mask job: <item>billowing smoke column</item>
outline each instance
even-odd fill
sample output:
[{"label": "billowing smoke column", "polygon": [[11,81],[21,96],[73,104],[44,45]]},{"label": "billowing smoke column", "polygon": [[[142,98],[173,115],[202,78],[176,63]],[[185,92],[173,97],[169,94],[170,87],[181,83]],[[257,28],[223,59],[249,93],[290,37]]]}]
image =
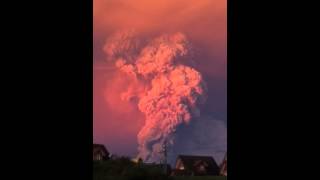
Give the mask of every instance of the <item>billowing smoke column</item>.
[{"label": "billowing smoke column", "polygon": [[139,110],[145,114],[145,124],[138,134],[139,154],[137,156],[148,162],[159,162],[161,159],[161,151],[164,143],[167,143],[169,147],[174,145],[176,131],[179,126],[188,124],[193,120],[200,116],[199,105],[205,102],[206,98],[206,86],[200,73],[192,67],[192,49],[184,34],[180,33],[162,35],[158,37],[147,39],[138,38],[139,35],[132,31],[126,31],[117,33],[108,39],[104,47],[105,52],[108,60],[114,61],[117,68],[132,78],[128,85],[129,89],[121,94],[123,100],[133,101],[137,101]]}]

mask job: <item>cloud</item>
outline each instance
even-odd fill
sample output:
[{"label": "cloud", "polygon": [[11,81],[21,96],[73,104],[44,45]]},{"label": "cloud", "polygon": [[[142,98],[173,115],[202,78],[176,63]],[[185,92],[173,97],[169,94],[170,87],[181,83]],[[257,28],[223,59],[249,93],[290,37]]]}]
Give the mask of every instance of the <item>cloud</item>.
[{"label": "cloud", "polygon": [[[227,33],[226,0],[173,0],[158,0],[154,1],[146,0],[94,0],[94,43],[100,47],[103,45],[106,38],[116,31],[130,29],[134,28],[136,31],[145,35],[152,34],[182,32],[187,35],[190,39],[201,51],[202,60],[213,66],[203,66],[204,71],[213,75],[218,76],[225,77],[226,61],[226,43]],[[100,48],[96,54],[103,56]]]}]

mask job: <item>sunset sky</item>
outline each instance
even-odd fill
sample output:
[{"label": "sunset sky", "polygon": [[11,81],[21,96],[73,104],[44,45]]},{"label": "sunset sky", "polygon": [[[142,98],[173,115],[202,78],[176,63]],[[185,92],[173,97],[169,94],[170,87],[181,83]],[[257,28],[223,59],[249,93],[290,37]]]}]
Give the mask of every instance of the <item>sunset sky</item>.
[{"label": "sunset sky", "polygon": [[[122,30],[133,29],[138,32],[140,38],[158,36],[167,33],[173,33],[180,32],[184,34],[191,43],[195,50],[195,69],[201,73],[208,88],[208,98],[205,104],[201,106],[201,113],[223,124],[226,124],[227,118],[227,7],[227,0],[221,0],[117,0],[93,0],[94,5],[93,14],[93,27],[94,31],[93,36],[94,41],[93,48],[94,52],[93,61],[93,93],[93,142],[104,144],[111,153],[122,155],[127,155],[133,157],[137,155],[137,135],[139,131],[145,123],[145,115],[139,111],[137,104],[121,100],[120,95],[127,85],[129,81],[115,67],[114,62],[107,61],[107,57],[103,49],[107,39],[115,33]],[[218,129],[216,126],[212,128],[214,138],[220,139],[216,143],[221,143],[220,141],[226,141],[226,129]],[[226,151],[226,142],[222,143],[221,148],[216,151]],[[225,152],[221,152],[220,157]]]}]

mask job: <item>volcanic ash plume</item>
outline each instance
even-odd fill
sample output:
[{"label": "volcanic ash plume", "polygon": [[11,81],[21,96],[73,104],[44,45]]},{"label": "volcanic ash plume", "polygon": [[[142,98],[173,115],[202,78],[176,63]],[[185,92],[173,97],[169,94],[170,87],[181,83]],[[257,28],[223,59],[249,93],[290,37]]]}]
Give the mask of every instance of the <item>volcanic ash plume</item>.
[{"label": "volcanic ash plume", "polygon": [[132,80],[128,85],[128,91],[122,93],[121,97],[125,100],[137,99],[139,110],[144,113],[146,118],[144,125],[138,134],[139,152],[138,156],[147,162],[158,162],[161,158],[161,150],[164,143],[168,143],[168,146],[174,146],[174,138],[178,127],[184,124],[188,124],[192,120],[200,116],[199,104],[204,103],[206,98],[206,87],[204,82],[200,73],[193,68],[186,65],[192,63],[192,53],[190,45],[185,36],[181,33],[171,34],[149,39],[144,39],[140,38],[132,31],[117,33],[108,39],[104,47],[104,50],[109,60],[114,61],[117,68],[132,78]]}]

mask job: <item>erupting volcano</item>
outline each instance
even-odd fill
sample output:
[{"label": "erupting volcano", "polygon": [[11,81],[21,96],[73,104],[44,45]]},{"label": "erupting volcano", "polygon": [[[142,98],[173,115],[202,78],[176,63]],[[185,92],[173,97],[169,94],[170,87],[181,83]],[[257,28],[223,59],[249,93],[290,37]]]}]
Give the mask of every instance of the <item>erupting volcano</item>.
[{"label": "erupting volcano", "polygon": [[115,62],[115,66],[121,71],[127,75],[132,77],[132,84],[141,86],[132,92],[133,88],[129,88],[128,91],[122,93],[122,98],[129,101],[133,98],[137,98],[139,110],[145,114],[145,124],[138,134],[139,152],[139,157],[146,161],[160,161],[159,153],[164,142],[169,142],[169,146],[174,145],[174,134],[180,124],[187,124],[193,119],[200,116],[200,112],[198,105],[205,102],[206,96],[206,86],[200,73],[195,69],[184,64],[190,64],[194,63],[192,57],[192,48],[184,34],[180,33],[162,35],[151,39],[141,41],[135,37],[134,31],[118,32],[108,40],[103,48],[107,56],[108,60]]}]

